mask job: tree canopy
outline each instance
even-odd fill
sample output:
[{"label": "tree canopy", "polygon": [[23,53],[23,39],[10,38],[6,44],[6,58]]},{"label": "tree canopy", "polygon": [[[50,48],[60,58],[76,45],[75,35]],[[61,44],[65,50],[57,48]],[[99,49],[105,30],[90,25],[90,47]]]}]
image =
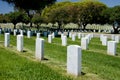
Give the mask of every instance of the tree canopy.
[{"label": "tree canopy", "polygon": [[14,24],[14,28],[16,28],[16,24],[20,22],[24,23],[28,23],[29,22],[29,18],[25,13],[17,11],[18,12],[12,12],[8,14],[8,16],[10,20],[10,22]]},{"label": "tree canopy", "polygon": [[[78,2],[68,2],[71,0],[68,0],[64,2],[58,2],[54,4],[53,3],[57,0],[30,0],[32,1],[24,0],[2,0],[14,5],[17,9],[21,10],[22,8],[26,13],[27,11],[27,15],[22,16],[22,22],[26,23],[28,22],[28,18],[29,16],[29,20],[32,24],[32,22],[38,25],[38,26],[42,23],[53,23],[53,24],[57,22],[58,24],[58,28],[60,29],[64,24],[71,23],[71,22],[77,24],[78,24],[79,28],[82,29],[86,29],[86,25],[89,24],[111,24],[113,25],[114,33],[118,33],[119,31],[118,32],[120,25],[120,6],[110,7],[112,8],[107,7],[106,5],[102,3],[98,0],[81,0]],[[7,15],[5,20],[4,15],[0,15],[0,22],[6,22],[10,20],[8,18]],[[116,23],[117,21],[117,29],[113,23]],[[15,16],[14,13],[13,15]],[[36,15],[31,15],[34,14]],[[15,19],[17,19],[16,17]],[[15,24],[15,21],[14,22]]]},{"label": "tree canopy", "polygon": [[40,15],[42,10],[42,9],[46,7],[48,5],[52,4],[57,0],[29,0],[31,1],[27,0],[3,0],[1,1],[5,1],[9,3],[14,5],[16,8],[25,10],[27,13],[30,19],[30,24],[31,22],[30,27],[32,27],[32,21],[31,21],[33,17],[33,15],[35,12],[35,10],[39,11]]},{"label": "tree canopy", "polygon": [[42,15],[49,18],[46,19],[49,19],[51,21],[61,23],[69,23],[71,22],[76,23],[80,26],[82,25],[84,28],[85,30],[86,25],[89,24],[98,23],[98,24],[102,23],[102,16],[101,14],[103,10],[107,8],[108,7],[104,4],[98,1],[93,1],[89,0],[91,1],[85,1],[73,3],[69,2],[65,2],[57,3],[51,6],[44,9]]},{"label": "tree canopy", "polygon": [[31,1],[27,0],[2,0],[7,2],[11,4],[12,4],[16,7],[26,10],[41,10],[42,9],[47,5],[54,3],[56,0],[29,0]]},{"label": "tree canopy", "polygon": [[70,16],[68,14],[71,12],[67,11],[66,7],[69,5],[73,5],[72,4],[71,2],[59,2],[61,3],[57,3],[49,7],[47,7],[43,10],[42,15],[42,16],[46,18],[48,22],[55,23],[57,22],[59,26],[59,30],[63,24],[68,23],[69,23],[68,17]]}]

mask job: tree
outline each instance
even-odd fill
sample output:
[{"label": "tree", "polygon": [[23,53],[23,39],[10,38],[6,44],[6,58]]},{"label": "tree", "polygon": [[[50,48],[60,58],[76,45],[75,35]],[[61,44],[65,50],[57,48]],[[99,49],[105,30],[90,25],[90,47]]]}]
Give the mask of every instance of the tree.
[{"label": "tree", "polygon": [[87,24],[93,24],[93,23],[97,24],[101,24],[105,21],[102,20],[102,16],[101,14],[103,10],[107,8],[108,7],[104,4],[96,0],[82,0],[84,1],[74,3],[68,2],[63,2],[57,3],[51,6],[44,9],[42,15],[48,18],[52,23],[57,22],[58,22],[59,26],[60,29],[60,26],[64,23],[69,23],[71,22],[76,23],[80,26],[79,27],[83,26],[83,29],[85,29]]},{"label": "tree", "polygon": [[80,21],[83,26],[83,29],[86,29],[86,25],[89,24],[94,24],[92,23],[99,24],[100,24],[102,19],[102,15],[101,14],[103,10],[107,8],[106,5],[98,1],[86,0],[88,1],[85,1],[78,3],[78,7],[79,11],[78,14],[79,12],[78,16],[79,17],[75,19],[78,19]]},{"label": "tree", "polygon": [[7,14],[0,14],[0,23],[5,23],[10,22],[10,20]]},{"label": "tree", "polygon": [[108,8],[103,11],[102,13],[104,20],[104,22],[109,24],[113,25],[113,29],[115,34],[119,33],[120,29],[120,6],[116,6],[114,7]]},{"label": "tree", "polygon": [[3,18],[4,18],[3,14],[0,14],[0,23],[3,23]]},{"label": "tree", "polygon": [[120,29],[120,6],[116,6],[112,8],[112,11],[110,15],[110,20],[113,24],[114,33],[119,33]]},{"label": "tree", "polygon": [[20,22],[26,23],[28,20],[27,21],[28,17],[27,19],[25,13],[19,12],[12,12],[8,14],[10,21],[11,22],[14,24],[14,30],[16,28],[16,24]]},{"label": "tree", "polygon": [[111,24],[110,15],[111,11],[112,13],[112,8],[107,8],[103,10],[101,14],[102,16],[102,20],[104,24]]},{"label": "tree", "polygon": [[47,22],[53,23],[53,24],[57,22],[58,24],[58,29],[61,29],[62,25],[63,25],[70,22],[69,13],[70,13],[67,9],[66,7],[70,5],[72,5],[72,3],[70,2],[61,2],[57,3],[49,7],[47,7],[43,10],[42,15],[44,17],[47,19]]},{"label": "tree", "polygon": [[32,17],[32,22],[37,25],[37,29],[39,30],[39,26],[42,25],[40,24],[45,22],[45,18],[43,17],[39,14],[35,14],[33,18]]},{"label": "tree", "polygon": [[[27,13],[30,19],[31,24],[33,22],[31,22],[34,12],[36,11],[34,10],[39,10],[39,13],[41,13],[42,9],[46,7],[48,5],[52,4],[57,0],[29,0],[31,1],[27,0],[3,0],[1,1],[5,1],[9,3],[14,5],[16,7],[22,9],[24,9]],[[29,25],[32,26],[32,25],[33,24]]]}]

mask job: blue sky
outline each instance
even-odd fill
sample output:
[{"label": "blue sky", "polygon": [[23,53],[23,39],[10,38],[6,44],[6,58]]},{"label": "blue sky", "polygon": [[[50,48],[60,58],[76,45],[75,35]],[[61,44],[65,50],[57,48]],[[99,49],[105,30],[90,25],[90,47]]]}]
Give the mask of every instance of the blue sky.
[{"label": "blue sky", "polygon": [[[12,5],[10,5],[7,3],[0,0],[0,15],[1,13],[5,14],[3,13],[8,13],[12,11],[13,11],[13,9]],[[120,0],[99,0],[102,2],[108,6],[108,7],[112,7],[116,5],[120,5]],[[64,1],[62,0],[56,0],[59,1]],[[77,0],[71,0],[74,1],[79,1]]]}]

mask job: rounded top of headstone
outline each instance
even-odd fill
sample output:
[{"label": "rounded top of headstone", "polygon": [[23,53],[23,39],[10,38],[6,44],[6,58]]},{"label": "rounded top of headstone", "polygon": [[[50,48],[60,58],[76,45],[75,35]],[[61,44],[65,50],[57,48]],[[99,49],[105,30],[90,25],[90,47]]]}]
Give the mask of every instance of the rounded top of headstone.
[{"label": "rounded top of headstone", "polygon": [[38,40],[43,40],[44,42],[44,39],[42,38],[35,38]]},{"label": "rounded top of headstone", "polygon": [[7,34],[11,34],[9,33],[4,33]]},{"label": "rounded top of headstone", "polygon": [[107,42],[118,43],[115,41],[109,41]]},{"label": "rounded top of headstone", "polygon": [[23,38],[23,35],[19,34],[21,35],[16,35],[18,36],[22,36]]},{"label": "rounded top of headstone", "polygon": [[70,45],[67,47],[76,47],[81,48],[81,46],[75,45]]}]

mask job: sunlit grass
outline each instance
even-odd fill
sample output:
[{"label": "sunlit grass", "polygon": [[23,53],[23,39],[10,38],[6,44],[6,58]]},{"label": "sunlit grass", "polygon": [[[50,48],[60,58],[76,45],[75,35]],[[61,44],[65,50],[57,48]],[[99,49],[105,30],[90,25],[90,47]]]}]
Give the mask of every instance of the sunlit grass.
[{"label": "sunlit grass", "polygon": [[[117,44],[117,56],[113,56],[107,55],[107,46],[102,46],[102,43],[101,43],[99,38],[93,38],[90,42],[89,46],[88,44],[89,49],[87,50],[83,50],[82,53],[82,71],[84,74],[77,78],[74,78],[74,80],[80,80],[78,79],[87,80],[119,80],[120,78],[120,64],[119,66],[120,60],[120,56],[119,58],[120,52],[120,43]],[[49,60],[45,61],[43,61],[44,65],[50,66],[48,67],[56,71],[57,71],[62,74],[67,75],[66,72],[66,66],[67,50],[67,46],[62,46],[61,43],[61,39],[59,38],[55,38],[51,44],[47,42],[47,38],[43,37],[41,37],[45,39],[45,50],[44,48],[45,54],[45,58]],[[31,57],[30,58],[34,59],[35,51],[35,41],[36,37],[33,37],[29,39],[25,36],[24,39],[24,50],[26,50],[27,51],[22,53],[24,54],[20,54],[25,56],[27,57]],[[76,37],[76,41],[72,41],[71,38],[68,38],[67,45],[72,45],[72,44],[76,45],[80,45],[80,39],[77,39]],[[16,46],[16,38],[15,36],[11,36],[11,38],[10,42],[12,46]],[[0,41],[3,41],[4,39],[3,35],[0,36]],[[57,80],[62,80],[60,79],[59,79]]]}]

